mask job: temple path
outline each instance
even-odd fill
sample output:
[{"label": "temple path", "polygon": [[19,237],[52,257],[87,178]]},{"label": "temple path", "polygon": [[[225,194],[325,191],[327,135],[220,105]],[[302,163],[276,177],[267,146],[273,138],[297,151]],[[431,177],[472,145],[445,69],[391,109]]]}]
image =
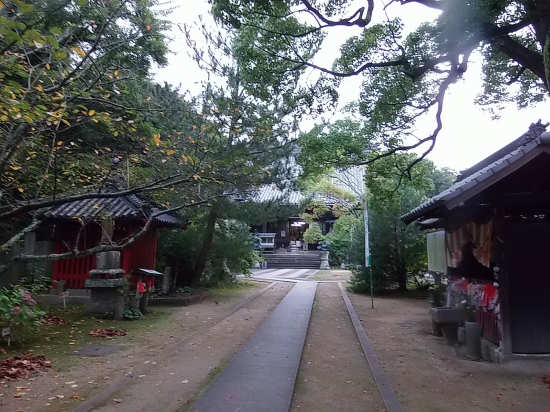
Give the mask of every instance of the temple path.
[{"label": "temple path", "polygon": [[318,271],[318,269],[257,269],[252,271],[252,278],[256,279],[275,280],[306,280],[315,275]]},{"label": "temple path", "polygon": [[[370,343],[342,285],[335,282],[325,283],[305,280],[290,280],[292,276],[302,276],[308,272],[301,269],[292,272],[278,269],[264,275],[290,276],[287,281],[271,283],[254,296],[237,305],[219,320],[213,319],[191,337],[141,364],[136,364],[125,374],[125,378],[80,405],[73,411],[84,412],[145,411],[190,412],[287,412],[372,411],[403,412],[400,404]],[[184,310],[201,310],[199,305]]]},{"label": "temple path", "polygon": [[404,412],[370,343],[342,285],[334,283],[318,284],[314,282],[303,281],[298,282],[195,403],[186,411],[204,412],[237,411],[241,412],[334,411],[373,411]]},{"label": "temple path", "polygon": [[316,282],[299,282],[292,289],[265,321],[256,333],[251,337],[223,371],[189,410],[204,412],[236,411],[243,412],[277,412],[288,411],[293,393],[298,368],[307,331],[317,284]]}]

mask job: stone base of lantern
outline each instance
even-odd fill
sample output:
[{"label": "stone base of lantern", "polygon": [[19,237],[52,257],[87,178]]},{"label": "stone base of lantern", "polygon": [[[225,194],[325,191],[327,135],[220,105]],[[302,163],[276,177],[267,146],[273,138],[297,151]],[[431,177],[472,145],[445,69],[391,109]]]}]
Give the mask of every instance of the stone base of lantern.
[{"label": "stone base of lantern", "polygon": [[89,279],[85,281],[85,287],[90,289],[90,300],[86,312],[90,314],[97,314],[114,313],[114,320],[123,320],[124,302],[124,297],[121,292],[124,283],[124,279]]}]

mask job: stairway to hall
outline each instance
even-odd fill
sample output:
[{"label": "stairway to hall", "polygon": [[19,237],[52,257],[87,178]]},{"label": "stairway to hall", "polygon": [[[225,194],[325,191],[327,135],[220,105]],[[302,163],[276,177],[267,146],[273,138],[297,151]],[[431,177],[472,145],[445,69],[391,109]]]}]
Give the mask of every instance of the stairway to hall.
[{"label": "stairway to hall", "polygon": [[277,252],[272,254],[263,254],[264,261],[267,265],[267,269],[319,269],[321,264],[321,255],[319,251],[294,251],[290,252],[277,250]]}]

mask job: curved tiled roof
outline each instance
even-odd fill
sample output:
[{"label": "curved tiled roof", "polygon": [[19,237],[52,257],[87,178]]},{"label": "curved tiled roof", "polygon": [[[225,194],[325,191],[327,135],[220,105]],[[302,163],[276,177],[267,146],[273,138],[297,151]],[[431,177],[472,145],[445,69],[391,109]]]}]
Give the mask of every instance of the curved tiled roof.
[{"label": "curved tiled roof", "polygon": [[[283,204],[297,206],[308,197],[299,191],[287,190],[289,189],[283,190],[279,189],[276,185],[265,185],[253,190],[242,196],[243,200],[257,203],[278,202]],[[347,199],[325,194],[318,194],[312,197],[315,200],[319,200],[330,206],[338,204],[344,204],[352,206],[351,202]]]},{"label": "curved tiled roof", "polygon": [[[165,210],[150,199],[140,194],[138,195],[133,194],[129,195],[111,198],[93,198],[66,203],[48,210],[44,214],[45,218],[62,219],[72,219],[79,218],[85,221],[91,221],[101,216],[107,216],[114,219],[127,218],[141,218],[148,219],[151,215],[156,214]],[[159,226],[174,227],[184,227],[187,225],[169,213],[154,216],[154,220]],[[114,177],[106,184],[102,193],[115,193],[129,188],[126,182],[122,177]]]},{"label": "curved tiled roof", "polygon": [[[510,152],[504,154],[499,158],[489,163],[482,161],[477,164],[479,170],[467,169],[470,174],[455,183],[450,187],[434,197],[400,217],[407,224],[420,218],[427,217],[426,214],[440,207],[445,206],[460,195],[469,193],[473,196],[478,193],[475,188],[487,179],[497,174],[504,176],[504,174],[499,172],[503,171],[522,158],[536,149],[541,145],[548,147],[550,143],[550,133],[542,131],[547,126],[540,124],[540,120],[537,124],[532,124],[530,130],[535,126],[542,132],[536,137],[532,136],[532,140],[525,140],[527,133],[517,140],[519,146]],[[493,154],[486,159],[494,160]],[[512,146],[507,145],[508,148]]]}]

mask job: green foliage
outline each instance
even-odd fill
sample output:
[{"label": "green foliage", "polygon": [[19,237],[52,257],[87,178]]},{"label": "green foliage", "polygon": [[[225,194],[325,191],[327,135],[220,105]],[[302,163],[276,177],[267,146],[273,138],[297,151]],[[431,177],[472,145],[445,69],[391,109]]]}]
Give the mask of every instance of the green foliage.
[{"label": "green foliage", "polygon": [[39,275],[33,275],[30,277],[23,277],[19,282],[22,288],[28,291],[33,294],[49,294],[52,287],[52,280],[50,277]]},{"label": "green foliage", "polygon": [[145,316],[141,313],[139,309],[135,308],[130,308],[123,311],[123,318],[127,320],[140,320],[145,318]]},{"label": "green foliage", "polygon": [[352,276],[349,282],[351,290],[357,293],[370,293],[371,289],[371,271],[372,273],[372,279],[373,291],[375,294],[391,288],[393,284],[388,277],[383,274],[382,272],[373,270],[373,268],[367,268],[361,265],[360,268],[356,268],[352,270]]},{"label": "green foliage", "polygon": [[347,166],[361,163],[367,160],[367,151],[370,150],[368,135],[366,139],[367,129],[362,123],[349,118],[348,119],[340,120],[328,125],[316,125],[308,133],[303,133],[300,137],[300,145],[302,149],[298,155],[298,162],[303,166],[305,174],[316,176],[324,173],[329,169],[337,167],[342,168]]},{"label": "green foliage", "polygon": [[[254,248],[254,238],[249,226],[244,223],[234,220],[227,220],[219,219],[215,227],[214,238],[208,253],[208,264],[201,282],[202,286],[211,286],[227,282],[233,282],[235,274],[249,274],[252,266],[262,259]],[[189,276],[194,268],[203,236],[205,223],[204,216],[197,216],[186,231],[177,230],[165,232],[158,240],[158,249],[157,270],[168,266],[172,267],[172,273],[176,274],[187,283],[191,281]]]},{"label": "green foliage", "polygon": [[3,288],[0,289],[0,327],[10,327],[12,330],[12,338],[23,339],[29,333],[37,330],[41,324],[41,317],[46,313],[38,307],[36,302],[32,297],[31,293],[20,286],[16,286],[11,289]]},{"label": "green foliage", "polygon": [[182,291],[186,293],[194,294],[194,289],[190,287],[186,286],[182,288]]},{"label": "green foliage", "polygon": [[[258,252],[254,250],[254,245],[253,236],[250,231],[250,227],[244,223],[234,220],[227,220],[223,221],[218,221],[210,255],[210,260],[212,273],[220,275],[220,280],[232,280],[233,274],[250,274],[251,267],[261,260]],[[224,277],[229,273],[229,277]]]},{"label": "green foliage", "polygon": [[427,199],[426,193],[435,187],[430,177],[434,169],[434,165],[428,161],[423,161],[417,164],[410,172],[411,180],[406,179],[403,175],[403,171],[416,158],[412,154],[402,154],[383,158],[368,168],[366,177],[367,181],[370,228],[370,241],[373,276],[377,279],[378,285],[396,285],[401,289],[406,289],[408,277],[424,269],[427,263],[426,240],[415,225],[407,226],[400,220],[400,216],[418,205]]},{"label": "green foliage", "polygon": [[316,222],[312,222],[309,226],[304,232],[303,237],[304,241],[309,244],[315,244],[325,239],[325,237],[322,233],[321,229],[318,223]]},{"label": "green foliage", "polygon": [[[294,0],[270,1],[228,0],[211,0],[213,14],[219,21],[243,34],[241,44],[247,58],[246,62],[259,77],[295,73],[307,67],[317,70],[318,76],[302,76],[302,81],[314,90],[328,90],[318,84],[331,85],[334,97],[341,78],[362,75],[361,95],[353,117],[360,118],[362,133],[348,142],[339,138],[339,128],[349,128],[345,121],[334,128],[335,145],[333,153],[325,143],[327,131],[325,125],[318,125],[310,132],[303,135],[304,147],[311,149],[303,152],[301,162],[317,174],[322,164],[335,165],[363,162],[366,151],[376,147],[379,151],[407,147],[410,141],[416,141],[415,121],[421,116],[434,114],[440,122],[443,98],[453,84],[460,82],[471,61],[483,61],[483,88],[475,102],[495,112],[513,101],[521,108],[546,100],[550,86],[550,15],[547,1],[529,0],[512,0],[432,1],[412,0],[383,3],[356,4],[350,0],[333,0],[302,2]],[[330,33],[342,39],[339,53],[331,65],[320,66],[311,50],[317,50]],[[401,19],[387,17],[409,13],[411,5],[426,7],[426,18],[414,30],[404,30]],[[312,93],[305,99],[296,101],[313,107],[316,100],[325,100],[328,93]],[[425,150],[429,152],[440,128],[436,127],[432,135],[422,136]],[[315,21],[318,25],[312,28],[296,21]],[[320,103],[319,108],[327,108],[326,104]],[[354,136],[352,129],[345,132]]]},{"label": "green foliage", "polygon": [[330,253],[329,257],[331,266],[339,266],[343,263],[348,263],[352,257],[351,253],[352,239],[353,232],[357,230],[357,227],[363,223],[353,215],[348,215],[338,219],[334,224],[333,232],[326,235],[325,238],[328,244],[328,249]]},{"label": "green foliage", "polygon": [[3,3],[0,18],[0,132],[3,150],[0,157],[1,183],[3,193],[1,207],[22,199],[29,201],[38,197],[55,196],[64,191],[80,189],[83,185],[96,183],[110,171],[113,156],[123,156],[137,146],[143,151],[143,141],[152,138],[152,132],[139,113],[130,109],[126,96],[132,80],[145,79],[152,64],[166,64],[164,37],[165,20],[154,10],[155,2],[148,0],[112,1],[108,4],[99,0],[80,2],[30,0]]},{"label": "green foliage", "polygon": [[[415,225],[406,225],[400,220],[400,216],[422,203],[427,197],[450,186],[454,179],[454,173],[448,169],[437,170],[431,162],[424,160],[416,164],[409,174],[410,180],[403,173],[416,158],[411,154],[401,154],[383,158],[369,167],[366,174],[368,191],[370,244],[373,276],[377,287],[398,287],[405,290],[409,279],[427,268],[426,238]],[[356,283],[361,284],[365,283],[364,272],[359,272],[356,276]]]},{"label": "green foliage", "polygon": [[432,197],[440,193],[444,190],[448,188],[455,183],[458,173],[451,169],[447,167],[443,167],[441,168],[435,168],[430,175],[430,180],[433,182],[434,188],[433,190],[427,192],[427,197]]}]

